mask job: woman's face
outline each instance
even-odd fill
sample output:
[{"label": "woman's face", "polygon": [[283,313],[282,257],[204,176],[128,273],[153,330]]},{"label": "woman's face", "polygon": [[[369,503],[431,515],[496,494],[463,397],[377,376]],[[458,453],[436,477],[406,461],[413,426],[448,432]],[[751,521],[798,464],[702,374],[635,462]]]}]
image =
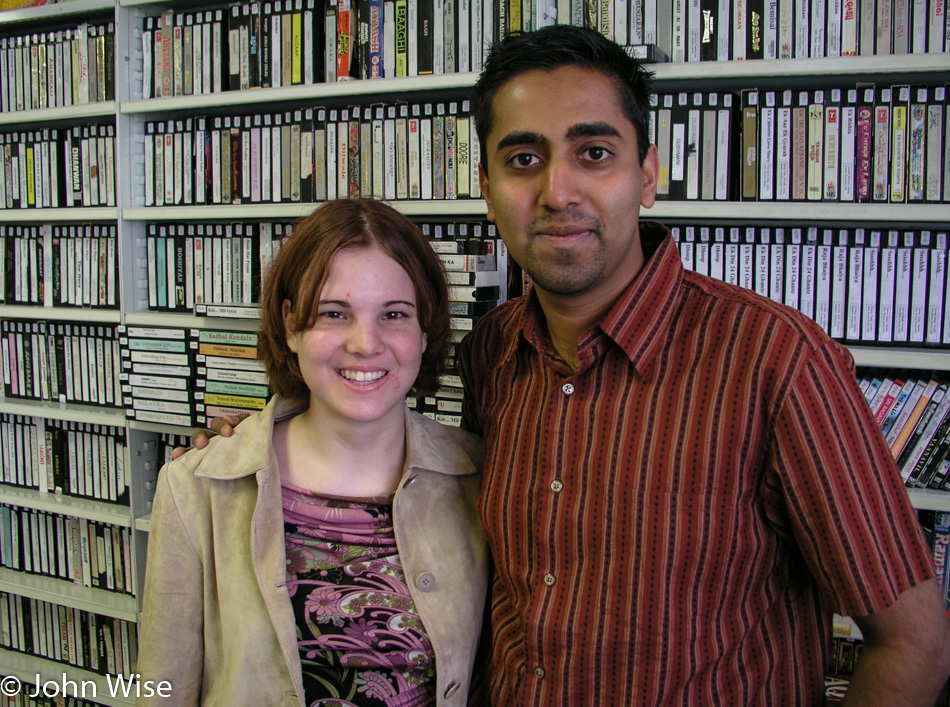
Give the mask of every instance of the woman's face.
[{"label": "woman's face", "polygon": [[341,251],[332,260],[327,281],[320,294],[316,321],[310,329],[292,333],[290,303],[284,301],[284,320],[288,346],[297,355],[302,376],[310,391],[310,412],[352,422],[401,421],[404,415],[405,397],[417,377],[427,339],[419,322],[415,289],[409,275],[400,265],[377,246],[348,248]]}]

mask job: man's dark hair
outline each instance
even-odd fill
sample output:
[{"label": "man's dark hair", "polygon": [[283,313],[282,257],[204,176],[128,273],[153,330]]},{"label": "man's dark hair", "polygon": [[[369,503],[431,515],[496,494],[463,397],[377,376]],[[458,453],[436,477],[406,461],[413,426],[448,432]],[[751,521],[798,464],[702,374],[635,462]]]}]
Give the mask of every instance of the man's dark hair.
[{"label": "man's dark hair", "polygon": [[[576,66],[596,71],[613,80],[617,87],[619,106],[634,127],[637,135],[639,159],[642,164],[649,147],[649,96],[652,89],[652,73],[643,68],[639,61],[630,57],[623,48],[595,31],[574,26],[554,25],[524,34],[511,36],[493,46],[487,58],[482,72],[471,94],[472,111],[480,144],[480,156],[482,167],[487,170],[487,139],[493,124],[493,100],[502,86],[512,78],[531,70],[553,71],[564,66]],[[537,110],[558,110],[556,106],[538,106]]]}]

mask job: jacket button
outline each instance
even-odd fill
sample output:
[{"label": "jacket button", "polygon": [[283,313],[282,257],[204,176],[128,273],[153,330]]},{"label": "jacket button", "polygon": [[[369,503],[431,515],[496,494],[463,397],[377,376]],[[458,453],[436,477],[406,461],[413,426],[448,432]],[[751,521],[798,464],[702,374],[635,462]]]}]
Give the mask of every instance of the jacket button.
[{"label": "jacket button", "polygon": [[430,572],[422,572],[417,577],[415,582],[418,589],[424,592],[428,592],[433,591],[436,587],[436,580],[434,575]]},{"label": "jacket button", "polygon": [[460,686],[458,682],[451,682],[447,687],[444,693],[444,698],[449,698],[457,692]]}]

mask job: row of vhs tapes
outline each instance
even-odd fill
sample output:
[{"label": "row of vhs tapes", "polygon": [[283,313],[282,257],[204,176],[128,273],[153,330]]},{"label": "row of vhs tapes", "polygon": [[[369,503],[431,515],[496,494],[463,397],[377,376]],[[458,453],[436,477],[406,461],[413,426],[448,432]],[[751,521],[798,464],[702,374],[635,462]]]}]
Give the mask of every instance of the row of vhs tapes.
[{"label": "row of vhs tapes", "polygon": [[478,143],[469,113],[468,101],[433,103],[355,105],[343,108],[309,108],[283,112],[149,122],[145,126],[145,166],[143,202],[144,206],[305,202],[320,202],[339,197],[360,197],[393,200],[415,199],[430,200],[480,198],[477,170]]},{"label": "row of vhs tapes", "polygon": [[0,134],[0,209],[17,209],[115,206],[115,147],[114,126],[110,124],[98,125],[93,124],[60,130],[56,128]]},{"label": "row of vhs tapes", "polygon": [[18,487],[124,505],[128,505],[128,484],[125,467],[126,437],[122,427],[4,414],[0,418],[0,482]]},{"label": "row of vhs tapes", "polygon": [[0,591],[0,646],[9,650],[54,661],[103,675],[128,675],[134,671],[137,660],[137,628],[136,623]]},{"label": "row of vhs tapes", "polygon": [[[197,12],[169,10],[159,16],[144,18],[141,40],[144,70],[143,97],[148,98],[320,83],[351,79],[387,78],[474,71],[479,71],[496,32],[508,32],[503,6],[496,7],[492,0],[343,0],[277,0],[264,2],[243,2]],[[553,24],[553,7],[542,11],[546,24]]]},{"label": "row of vhs tapes", "polygon": [[[665,3],[660,0],[614,0],[614,26],[624,19],[622,5],[629,9],[628,25],[634,33],[642,17],[656,18],[659,24],[656,40],[674,62],[840,57],[944,52],[949,45],[944,0],[740,0],[694,0]],[[601,11],[599,23],[588,21],[588,25],[600,30],[612,25]],[[587,7],[611,5],[611,0],[583,4]],[[635,35],[628,38],[631,43],[640,40]],[[619,27],[619,37],[623,37],[624,27]]]},{"label": "row of vhs tapes", "polygon": [[651,95],[650,138],[657,147],[658,163],[657,200],[698,200],[819,201],[853,203],[950,203],[950,105],[946,86],[903,86],[820,90],[744,90],[740,96],[718,91]]},{"label": "row of vhs tapes", "polygon": [[[152,223],[147,226],[145,262],[149,310],[154,311],[198,312],[207,316],[217,305],[255,305],[258,301],[262,277],[286,238],[291,234],[293,224],[289,222],[244,222],[222,223]],[[419,225],[445,266],[452,301],[460,303],[504,300],[507,296],[505,277],[507,261],[496,257],[498,242],[495,225],[484,222],[453,221],[443,222],[424,221]],[[257,317],[256,309],[252,307],[232,307],[234,316]]]},{"label": "row of vhs tapes", "polygon": [[82,586],[131,595],[135,594],[131,557],[131,541],[129,528],[55,513],[0,504],[0,565],[14,570],[69,581]]},{"label": "row of vhs tapes", "polygon": [[0,113],[53,108],[115,100],[114,23],[97,24],[82,23],[72,28],[0,37]]},{"label": "row of vhs tapes", "polygon": [[946,231],[848,228],[787,228],[782,226],[718,227],[674,226],[670,229],[679,246],[684,268],[752,290],[795,309],[816,321],[833,339],[853,343],[946,347],[950,345],[950,315],[947,299],[948,283],[947,278],[948,240]]},{"label": "row of vhs tapes", "polygon": [[117,233],[115,225],[0,225],[0,302],[8,304],[62,307],[119,308]]},{"label": "row of vhs tapes", "polygon": [[118,377],[120,364],[119,349],[115,325],[83,324],[12,319],[2,319],[0,323],[0,348],[2,352],[3,391],[5,397],[54,402],[96,405],[102,407],[120,408],[122,403]]},{"label": "row of vhs tapes", "polygon": [[950,478],[948,474],[948,453],[950,449],[950,399],[947,395],[949,381],[944,373],[914,370],[872,369],[859,374],[859,384],[901,472],[902,477],[908,487],[929,488],[940,490],[950,490]]},{"label": "row of vhs tapes", "polygon": [[945,86],[893,86],[807,91],[744,91],[741,124],[741,199],[768,201],[802,200],[871,203],[950,203],[950,97]]}]

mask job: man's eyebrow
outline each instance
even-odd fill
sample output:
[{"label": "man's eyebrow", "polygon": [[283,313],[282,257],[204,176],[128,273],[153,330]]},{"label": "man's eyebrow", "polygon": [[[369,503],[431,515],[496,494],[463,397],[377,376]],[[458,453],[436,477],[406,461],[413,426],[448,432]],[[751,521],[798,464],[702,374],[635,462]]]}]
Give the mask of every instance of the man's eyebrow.
[{"label": "man's eyebrow", "polygon": [[619,131],[612,125],[607,122],[588,122],[572,125],[568,130],[566,134],[567,140],[572,141],[582,137],[620,137]]},{"label": "man's eyebrow", "polygon": [[496,149],[502,149],[514,146],[529,145],[533,145],[538,146],[547,144],[548,140],[542,135],[538,133],[530,131],[520,131],[510,133],[502,138],[498,143]]},{"label": "man's eyebrow", "polygon": [[[572,141],[585,137],[620,137],[620,132],[611,124],[599,121],[574,124],[568,129],[565,136],[568,141]],[[499,150],[515,146],[546,146],[549,141],[544,135],[531,131],[516,131],[504,136],[498,143],[495,149]]]}]

